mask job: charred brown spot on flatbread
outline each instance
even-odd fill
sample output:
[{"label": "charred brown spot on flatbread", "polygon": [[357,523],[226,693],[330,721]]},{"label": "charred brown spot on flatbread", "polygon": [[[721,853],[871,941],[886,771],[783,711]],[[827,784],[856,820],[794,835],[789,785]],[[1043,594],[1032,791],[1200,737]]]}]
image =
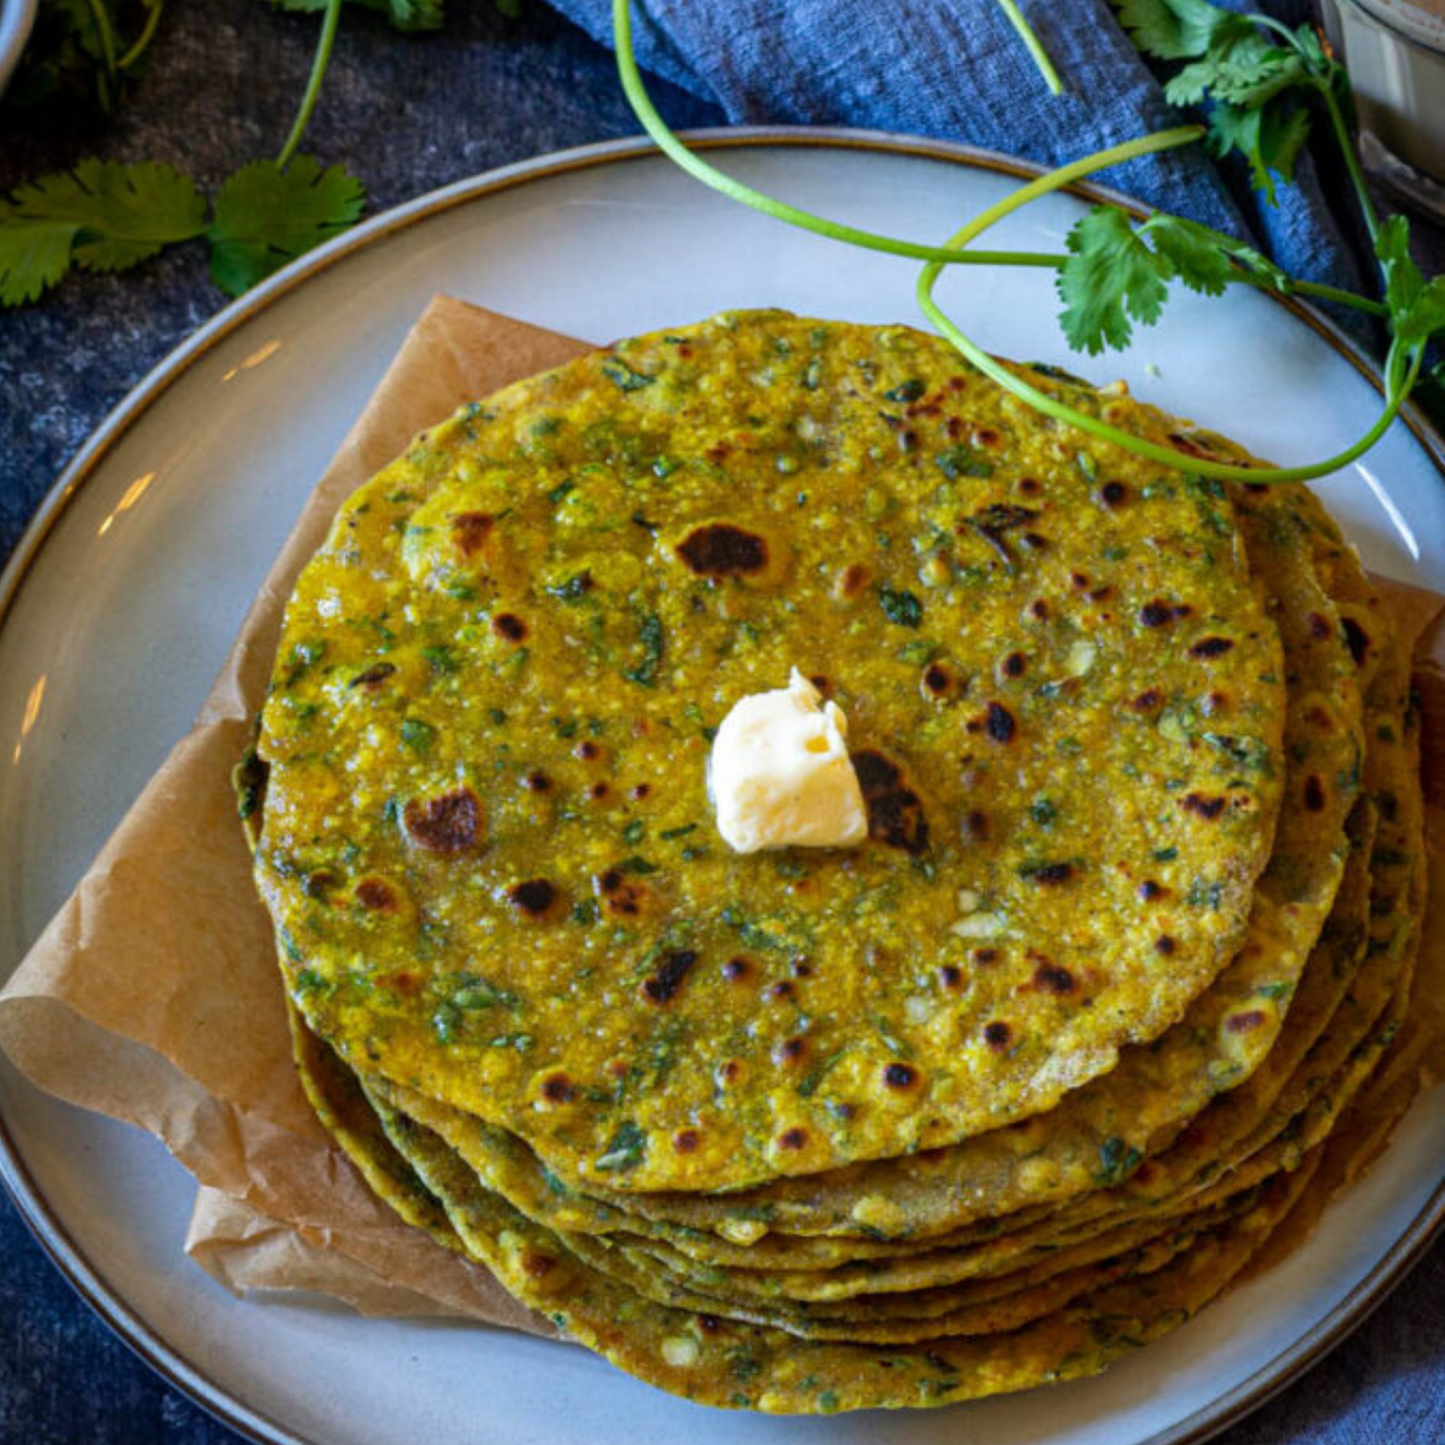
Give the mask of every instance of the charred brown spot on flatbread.
[{"label": "charred brown spot on flatbread", "polygon": [[359,881],[354,890],[354,895],[360,906],[370,911],[390,913],[396,911],[397,901],[394,889],[384,879],[377,877],[367,877]]},{"label": "charred brown spot on flatbread", "polygon": [[395,674],[397,669],[394,663],[383,661],[371,666],[354,678],[350,684],[350,688],[360,688],[368,693],[378,691],[382,683]]},{"label": "charred brown spot on flatbread", "polygon": [[645,979],[642,987],[644,995],[654,1004],[665,1004],[675,998],[688,974],[698,959],[697,951],[689,949],[676,949],[664,953],[652,975]]},{"label": "charred brown spot on flatbread", "polygon": [[561,895],[554,883],[544,878],[536,878],[517,883],[508,890],[508,900],[518,913],[534,921],[543,919],[554,913],[560,904]]},{"label": "charred brown spot on flatbread", "polygon": [[451,518],[451,534],[454,546],[462,558],[470,560],[483,552],[496,524],[496,518],[491,514],[478,511],[455,513]]},{"label": "charred brown spot on flatbread", "polygon": [[1266,1014],[1261,1010],[1249,1010],[1233,1014],[1228,1017],[1225,1025],[1228,1031],[1235,1034],[1246,1033],[1258,1027],[1266,1021]]},{"label": "charred brown spot on flatbread", "polygon": [[1231,639],[1216,635],[1210,635],[1199,639],[1190,646],[1190,656],[1200,659],[1213,659],[1224,655],[1233,649],[1235,643]]},{"label": "charred brown spot on flatbread", "polygon": [[639,879],[629,877],[619,869],[613,867],[594,878],[594,889],[605,912],[612,916],[622,918],[635,918],[642,914],[651,897],[651,891],[646,884]]},{"label": "charred brown spot on flatbread", "polygon": [[1196,792],[1190,792],[1179,803],[1183,810],[1208,821],[1216,820],[1223,812],[1227,805],[1227,799],[1222,796],[1209,796]]},{"label": "charred brown spot on flatbread", "polygon": [[470,788],[462,787],[428,799],[414,799],[406,803],[403,814],[403,826],[410,841],[424,852],[440,855],[453,855],[474,848],[481,837],[482,809],[477,796]]},{"label": "charred brown spot on flatbread", "polygon": [[1075,979],[1070,971],[1046,961],[1041,961],[1035,969],[1033,976],[1034,986],[1040,991],[1058,996],[1063,996],[1073,993],[1076,987]]},{"label": "charred brown spot on flatbread", "polygon": [[921,798],[909,785],[901,766],[882,752],[871,748],[855,753],[852,758],[864,801],[870,837],[916,856],[928,850],[929,830]]},{"label": "charred brown spot on flatbread", "polygon": [[807,1041],[804,1037],[796,1035],[784,1039],[776,1046],[775,1057],[779,1063],[787,1065],[798,1065],[806,1059],[809,1051]]},{"label": "charred brown spot on flatbread", "polygon": [[574,1102],[578,1096],[578,1090],[567,1074],[561,1071],[555,1071],[543,1078],[540,1087],[541,1096],[548,1102],[554,1104],[564,1104]]},{"label": "charred brown spot on flatbread", "polygon": [[1146,603],[1139,609],[1138,620],[1141,626],[1153,629],[1161,627],[1188,616],[1192,610],[1189,604],[1181,603],[1173,603],[1157,598]]},{"label": "charred brown spot on flatbread", "polygon": [[987,705],[985,721],[985,730],[991,739],[999,743],[1007,743],[1013,740],[1017,731],[1017,723],[1009,709],[994,700]]},{"label": "charred brown spot on flatbread", "polygon": [[1011,1041],[1012,1033],[1010,1026],[1007,1022],[995,1020],[988,1023],[984,1026],[983,1033],[984,1040],[990,1049],[1001,1052],[1007,1049]]},{"label": "charred brown spot on flatbread", "polygon": [[766,569],[770,557],[767,541],[759,534],[730,523],[716,522],[697,527],[676,547],[678,554],[691,571],[698,575],[710,577],[738,577],[754,575]]}]

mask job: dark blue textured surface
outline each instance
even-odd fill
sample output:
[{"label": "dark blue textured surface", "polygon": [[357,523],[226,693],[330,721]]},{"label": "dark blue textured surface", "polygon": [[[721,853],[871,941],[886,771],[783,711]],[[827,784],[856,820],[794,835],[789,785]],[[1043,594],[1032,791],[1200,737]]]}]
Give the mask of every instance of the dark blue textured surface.
[{"label": "dark blue textured surface", "polygon": [[[327,159],[346,159],[367,181],[377,210],[459,177],[533,154],[636,131],[605,52],[531,0],[519,22],[505,22],[482,0],[453,0],[445,34],[407,42],[350,9],[308,145]],[[4,556],[61,466],[129,387],[224,301],[206,280],[204,253],[195,246],[117,278],[81,277],[27,311],[0,313],[0,557]],[[208,181],[278,144],[309,61],[315,22],[273,14],[257,0],[174,0],[166,14],[152,69],[114,128],[99,136],[24,128],[17,117],[0,112],[0,190],[100,147],[108,158],[168,158]],[[5,1445],[219,1445],[236,1439],[148,1372],[79,1301],[29,1237],[8,1201],[0,1197],[0,1441]],[[1230,1445],[1441,1445],[1445,1436],[1445,1249],[1438,1246],[1380,1313],[1303,1381],[1221,1438]],[[998,129],[1020,114],[1015,96],[1001,91],[984,109],[942,121],[912,100],[888,125],[1025,151],[1041,159],[1115,138],[1112,132],[1047,123],[1021,142]],[[799,96],[770,109],[739,72],[717,90],[742,120],[839,122],[835,98],[862,85],[879,98],[891,79],[886,65],[848,75],[795,32],[788,43],[819,66]],[[717,124],[720,110],[658,84],[659,101],[674,125]],[[728,32],[767,13],[753,0],[710,1]],[[1055,33],[1084,0],[1030,7]],[[1018,58],[995,46],[990,63],[1015,68]],[[1226,193],[1211,181],[1200,194],[1224,208]],[[950,71],[938,70],[939,95],[947,100]],[[1143,105],[1151,103],[1144,79],[1132,75]],[[952,0],[956,19],[979,0]]]}]

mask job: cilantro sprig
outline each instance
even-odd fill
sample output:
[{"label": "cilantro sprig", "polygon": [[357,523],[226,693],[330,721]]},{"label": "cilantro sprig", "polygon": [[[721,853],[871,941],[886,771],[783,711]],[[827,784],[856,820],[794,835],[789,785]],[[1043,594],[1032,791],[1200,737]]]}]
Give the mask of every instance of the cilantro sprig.
[{"label": "cilantro sprig", "polygon": [[1219,297],[1231,284],[1246,284],[1288,295],[1304,294],[1349,305],[1384,318],[1389,313],[1385,304],[1336,288],[1296,280],[1264,254],[1233,237],[1183,217],[1157,212],[1138,224],[1118,206],[1101,205],[1076,223],[1065,240],[1070,254],[1060,267],[1057,286],[1065,307],[1058,320],[1072,348],[1095,355],[1108,348],[1124,349],[1132,342],[1132,320],[1147,325],[1157,322],[1167,299],[1167,283],[1176,279],[1196,293]]},{"label": "cilantro sprig", "polygon": [[1316,32],[1307,25],[1292,29],[1271,17],[1238,14],[1202,0],[1113,0],[1122,24],[1142,53],[1164,61],[1189,61],[1165,86],[1165,98],[1182,108],[1210,101],[1208,145],[1220,157],[1239,150],[1249,161],[1254,186],[1272,203],[1276,201],[1275,177],[1288,181],[1311,128],[1311,115],[1303,100],[1312,92],[1338,113],[1342,125],[1350,110],[1348,80],[1343,66],[1328,53]]},{"label": "cilantro sprig", "polygon": [[340,166],[325,168],[312,156],[301,153],[286,166],[277,161],[255,161],[241,168],[227,179],[215,198],[213,219],[205,231],[211,247],[210,270],[214,283],[230,296],[240,295],[283,265],[343,231],[359,218],[367,199],[363,185]]},{"label": "cilantro sprig", "polygon": [[[1243,16],[1205,0],[1113,0],[1122,23],[1142,51],[1159,60],[1184,63],[1165,88],[1176,105],[1207,104],[1206,123],[1145,135],[1052,170],[993,205],[940,247],[862,230],[798,208],[747,186],[688,150],[657,113],[644,84],[632,48],[630,0],[613,0],[614,39],[622,89],[645,130],[672,161],[711,188],[776,219],[847,244],[925,262],[916,290],[919,307],[938,332],[976,368],[1036,410],[1156,463],[1220,480],[1284,483],[1324,476],[1364,454],[1386,433],[1420,376],[1431,340],[1445,332],[1445,280],[1424,278],[1408,255],[1408,224],[1399,216],[1380,226],[1350,136],[1353,112],[1347,75],[1309,27],[1290,28],[1267,16]],[[1071,348],[1093,353],[1129,345],[1136,326],[1158,321],[1174,280],[1203,295],[1218,295],[1234,284],[1335,302],[1382,317],[1392,333],[1383,368],[1386,398],[1374,425],[1348,449],[1318,462],[1283,468],[1245,467],[1182,454],[1080,411],[1000,364],[966,335],[939,307],[932,292],[944,265],[1018,265],[1054,269],[1063,306],[1060,323]],[[1097,206],[1071,229],[1065,254],[975,250],[972,243],[1000,221],[1031,201],[1115,164],[1204,139],[1215,154],[1241,153],[1266,203],[1277,204],[1277,182],[1289,180],[1316,116],[1323,113],[1341,149],[1381,266],[1386,301],[1295,278],[1255,249],[1200,224],[1159,212],[1138,223],[1120,206]],[[1059,79],[1014,3],[998,0],[1055,93]]]},{"label": "cilantro sprig", "polygon": [[[120,271],[141,263],[167,246],[203,238],[209,243],[211,277],[225,294],[237,296],[285,264],[355,223],[367,199],[362,183],[340,166],[327,167],[297,149],[315,107],[336,36],[343,0],[280,0],[281,7],[324,11],[310,75],[290,131],[276,159],[249,161],[225,180],[209,203],[193,181],[171,166],[147,160],[128,165],[88,158],[69,171],[48,174],[20,187],[0,203],[0,306],[32,303],[74,268],[95,272]],[[113,99],[118,79],[151,42],[164,0],[141,0],[147,19],[139,37],[122,53],[114,0],[52,0],[73,25],[75,43],[97,62],[97,83],[103,104]],[[441,0],[352,0],[385,10],[399,29],[434,28],[441,20]]]},{"label": "cilantro sprig", "polygon": [[206,202],[191,181],[169,166],[146,161],[129,167],[91,159],[83,161],[71,172],[48,175],[15,191],[9,202],[0,202],[0,303],[13,305],[36,299],[45,288],[56,283],[72,265],[98,272],[120,271],[157,253],[164,245],[196,238],[206,226]]}]

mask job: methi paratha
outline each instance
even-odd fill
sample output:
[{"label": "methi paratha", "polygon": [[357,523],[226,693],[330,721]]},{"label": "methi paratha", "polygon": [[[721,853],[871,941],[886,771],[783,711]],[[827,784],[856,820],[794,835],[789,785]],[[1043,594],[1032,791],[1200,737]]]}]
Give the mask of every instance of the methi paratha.
[{"label": "methi paratha", "polygon": [[[524,1136],[554,1172],[622,1191],[723,1188],[941,1145],[1040,1111],[1173,1023],[1234,955],[1275,828],[1283,683],[1276,631],[1254,595],[1230,499],[1038,423],[931,337],[767,314],[742,314],[626,343],[509,389],[431,433],[347,503],[290,602],[258,750],[270,768],[257,875],[281,937],[289,986],[307,1021],[347,1057]],[[704,786],[705,732],[738,696],[778,684],[793,664],[823,676],[850,716],[852,748],[873,800],[873,839],[847,854],[733,857],[712,834]],[[1224,701],[1202,730],[1160,716],[1217,692]],[[1168,891],[1167,905],[1139,898],[1144,882]]]},{"label": "methi paratha", "polygon": [[[888,1240],[766,1234],[751,1245],[733,1244],[717,1235],[628,1213],[623,1207],[569,1189],[543,1169],[523,1143],[507,1133],[416,1093],[373,1079],[367,1082],[389,1103],[437,1132],[478,1174],[480,1182],[538,1222],[560,1231],[619,1234],[636,1243],[653,1237],[702,1264],[757,1270],[775,1268],[829,1268],[858,1259],[877,1260],[973,1243],[980,1233],[967,1227],[933,1238]],[[1331,917],[1302,980],[1278,1040],[1259,1072],[1208,1112],[1244,1120],[1228,1133],[1221,1118],[1210,1135],[1220,1150],[1262,1116],[1344,996],[1364,948],[1370,885],[1368,868],[1374,825],[1373,806],[1363,800],[1356,808],[1363,818]],[[1206,1162],[1205,1139],[1196,1133],[1191,1162],[1176,1164],[1171,1172],[1146,1159],[1139,1171],[1157,1192],[1168,1176],[1191,1178]],[[1097,1213],[1106,1213],[1105,1200],[1117,1211],[1134,1179],[1099,1191]],[[1036,1209],[1012,1216],[1005,1227],[1017,1228],[1035,1223]]]},{"label": "methi paratha", "polygon": [[[1369,731],[1373,742],[1363,772],[1367,796],[1358,803],[1354,843],[1342,888],[1280,1038],[1263,1067],[1248,1083],[1226,1094],[1192,1120],[1180,1141],[1161,1155],[1147,1156],[1126,1182],[1094,1191],[1074,1208],[1008,1221],[996,1237],[977,1244],[968,1231],[890,1248],[876,1245],[856,1251],[863,1258],[901,1257],[916,1249],[971,1248],[969,1274],[985,1271],[989,1261],[1016,1259],[1021,1249],[1051,1242],[1091,1220],[1118,1223],[1144,1203],[1152,1211],[1181,1191],[1197,1191],[1231,1170],[1290,1125],[1366,1040],[1392,997],[1398,998],[1408,979],[1408,963],[1419,937],[1419,909],[1408,882],[1423,856],[1418,796],[1410,791],[1417,764],[1408,693],[1408,658],[1386,629],[1376,629],[1381,662],[1370,689]],[[671,1247],[704,1263],[754,1269],[777,1267],[777,1257],[736,1247],[722,1260],[715,1240],[672,1237]],[[831,1268],[855,1256],[847,1244],[835,1255],[813,1260],[809,1252],[818,1242],[783,1237],[776,1252],[794,1268]],[[1376,823],[1382,809],[1390,814],[1389,850],[1372,880],[1364,862],[1377,862]],[[911,1287],[925,1282],[914,1274]]]},{"label": "methi paratha", "polygon": [[1107,1287],[1019,1330],[973,1338],[943,1337],[887,1346],[808,1341],[783,1331],[658,1306],[591,1269],[568,1251],[562,1240],[528,1221],[485,1190],[436,1136],[402,1119],[382,1114],[390,1136],[439,1199],[473,1256],[485,1262],[518,1298],[545,1313],[567,1332],[643,1380],[702,1403],[776,1413],[829,1413],[844,1409],[936,1406],[1096,1373],[1119,1355],[1177,1328],[1228,1284],[1306,1187],[1311,1167],[1281,1178],[1251,1212],[1200,1239],[1174,1263],[1154,1273]]},{"label": "methi paratha", "polygon": [[[1180,1323],[1262,1252],[1280,1218],[1309,1219],[1311,1182],[1403,1031],[1424,880],[1408,667],[1379,600],[1324,510],[1303,488],[1224,487],[1132,462],[1001,397],[928,337],[751,312],[619,345],[464,410],[351,500],[292,601],[247,796],[264,802],[256,856],[293,1005],[298,1065],[320,1119],[393,1209],[494,1272],[515,1296],[639,1377],[706,1403],[801,1412],[960,1400],[1086,1372]],[[846,709],[871,829],[862,848],[734,857],[715,833],[704,783],[708,736],[733,700],[778,685],[795,664]],[[1185,451],[1242,458],[1238,448],[1107,390],[1029,371],[1072,402]],[[1322,1172],[1330,1188],[1362,1156]]]},{"label": "methi paratha", "polygon": [[[747,1243],[771,1229],[786,1233],[924,1237],[1045,1201],[1054,1203],[1095,1188],[1185,1125],[1218,1091],[1243,1082],[1268,1054],[1339,883],[1346,857],[1345,820],[1358,790],[1364,727],[1356,667],[1331,600],[1315,579],[1311,551],[1296,545],[1308,507],[1295,488],[1286,493],[1242,496],[1240,524],[1290,649],[1284,728],[1292,750],[1280,770],[1291,805],[1281,818],[1277,847],[1255,898],[1249,937],[1239,956],[1156,1048],[1127,1050],[1115,1070],[1066,1098],[1058,1108],[1009,1130],[995,1130],[937,1154],[914,1154],[831,1173],[785,1179],[735,1195],[620,1195],[587,1189],[605,1205]],[[1204,703],[1160,698],[1147,720],[1148,729],[1207,733],[1192,745],[1213,750],[1233,740],[1211,731]],[[1209,906],[1194,883],[1175,904]],[[460,1120],[442,1131],[455,1139]]]},{"label": "methi paratha", "polygon": [[1081,1224],[1053,1220],[974,1248],[930,1251],[899,1259],[840,1266],[832,1270],[780,1272],[704,1270],[653,1241],[645,1247],[656,1263],[677,1279],[693,1282],[721,1303],[727,1300],[793,1301],[821,1305],[887,1295],[907,1300],[906,1309],[919,1304],[911,1292],[932,1291],[1017,1270],[1065,1249],[1082,1248],[1105,1255],[1150,1237],[1171,1221],[1210,1207],[1277,1174],[1298,1167],[1303,1150],[1325,1138],[1340,1108],[1362,1087],[1394,1031],[1387,1026],[1361,1044],[1321,1086],[1304,1112],[1287,1131],[1276,1125],[1265,1138],[1246,1147],[1244,1161],[1217,1180],[1129,1211],[1125,1219],[1106,1215]]},{"label": "methi paratha", "polygon": [[[854,1278],[870,1291],[886,1287],[887,1268],[896,1263],[908,1288],[922,1289],[951,1270],[955,1278],[975,1279],[1014,1269],[1032,1251],[1057,1250],[1065,1241],[1075,1243],[1144,1216],[1162,1217],[1175,1196],[1197,1191],[1232,1167],[1224,1149],[1267,1117],[1274,1095],[1247,1101],[1255,1086],[1251,1084],[1221,1098],[1192,1124],[1183,1141],[1145,1162],[1124,1182],[1096,1189],[1074,1206],[1004,1221],[1005,1227],[982,1239],[967,1231],[890,1246],[885,1265],[877,1253],[866,1250]],[[749,1270],[815,1271],[809,1278],[822,1281],[856,1257],[848,1253],[818,1259],[812,1251],[819,1245],[853,1242],[777,1237],[777,1251],[754,1254],[735,1246],[723,1261],[708,1246],[713,1241],[670,1236],[660,1257],[679,1266],[678,1255],[707,1266]],[[1368,899],[1366,833],[1353,856],[1340,902],[1349,912],[1351,922],[1340,930],[1339,942],[1351,951],[1361,951],[1352,938],[1362,931]],[[1227,1114],[1233,1125],[1200,1126],[1216,1112]],[[1349,1037],[1342,1059],[1365,1035],[1363,1028]],[[647,1250],[651,1243],[634,1235],[630,1243]],[[1274,1126],[1277,1132],[1293,1117],[1294,1110]],[[1302,1109],[1312,1095],[1307,1090],[1298,1107]],[[1319,960],[1328,974],[1329,955]]]},{"label": "methi paratha", "polygon": [[[739,1299],[711,1294],[655,1270],[646,1259],[636,1260],[594,1238],[568,1237],[568,1247],[594,1269],[653,1302],[702,1314],[721,1313],[734,1320],[776,1329],[803,1339],[872,1344],[911,1343],[948,1336],[988,1335],[1008,1332],[1060,1309],[1081,1296],[1125,1278],[1136,1278],[1160,1269],[1193,1243],[1198,1231],[1186,1228],[1156,1237],[1137,1248],[1110,1247],[1096,1259],[1071,1267],[1051,1260],[1035,1280],[1026,1269],[1004,1280],[988,1280],[956,1288],[950,1307],[919,1317],[870,1308],[866,1299],[846,1314],[823,1316],[781,1300]],[[1213,1223],[1222,1223],[1229,1211],[1219,1210]]]},{"label": "methi paratha", "polygon": [[378,1111],[387,1138],[378,1141],[373,1130],[352,1127],[345,1134],[347,1151],[364,1151],[366,1172],[400,1178],[399,1159],[411,1168],[422,1198],[411,1207],[439,1199],[473,1257],[486,1264],[514,1293],[570,1333],[641,1378],[701,1403],[781,1413],[826,1413],[866,1407],[934,1406],[1096,1373],[1119,1355],[1178,1327],[1231,1281],[1302,1194],[1314,1162],[1275,1183],[1247,1213],[1207,1233],[1183,1256],[1155,1271],[1108,1286],[1021,1330],[969,1339],[944,1337],[888,1347],[802,1341],[787,1332],[661,1307],[598,1274],[568,1252],[559,1237],[528,1222],[479,1185],[437,1137],[383,1104]]},{"label": "methi paratha", "polygon": [[440,1244],[456,1252],[465,1252],[439,1202],[429,1194],[409,1162],[392,1148],[358,1080],[327,1046],[310,1033],[289,1004],[286,1012],[291,1033],[293,1055],[304,1092],[322,1124],[361,1171],[370,1189],[410,1225],[423,1229]]}]

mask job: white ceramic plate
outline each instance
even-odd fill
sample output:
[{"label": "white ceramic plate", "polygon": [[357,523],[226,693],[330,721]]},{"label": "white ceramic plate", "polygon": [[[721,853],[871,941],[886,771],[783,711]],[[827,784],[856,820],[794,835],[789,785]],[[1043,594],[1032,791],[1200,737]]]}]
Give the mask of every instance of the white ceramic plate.
[{"label": "white ceramic plate", "polygon": [[10,77],[18,63],[34,22],[37,0],[0,0],[0,94],[4,91]]},{"label": "white ceramic plate", "polygon": [[[64,477],[0,582],[0,824],[0,977],[12,969],[197,709],[248,602],[313,483],[428,298],[440,290],[597,341],[738,307],[780,304],[800,312],[872,322],[912,319],[914,266],[796,233],[719,199],[637,143],[581,149],[463,183],[370,222],[227,310],[140,385]],[[928,1414],[787,1421],[718,1414],[662,1396],[579,1350],[485,1329],[362,1320],[324,1302],[236,1302],[182,1256],[192,1183],[150,1138],[43,1097],[0,1068],[0,1161],[20,1205],[62,1267],[150,1361],[230,1423],[267,1440],[404,1445],[690,1442],[1039,1441],[1117,1445],[1201,1438],[1270,1392],[1346,1331],[1420,1250],[1445,1209],[1439,1178],[1445,1126],[1439,1095],[1417,1106],[1385,1158],[1287,1264],[1097,1380]],[[1128,357],[1082,368],[1102,380],[1122,372],[1142,397],[1206,422],[1283,461],[1328,454],[1366,428],[1377,404],[1372,374],[1323,328],[1243,287],[1223,302],[1183,298]],[[824,213],[912,238],[942,238],[1029,172],[978,152],[864,134],[733,134],[717,154],[746,180]],[[1365,462],[1321,487],[1372,567],[1445,590],[1445,484],[1428,440],[1400,422]],[[984,343],[1001,353],[1077,366],[1057,334],[1050,281],[1032,271],[956,274],[939,291]],[[1083,201],[1061,195],[1024,210],[1003,227],[996,244],[1055,251]]]}]

